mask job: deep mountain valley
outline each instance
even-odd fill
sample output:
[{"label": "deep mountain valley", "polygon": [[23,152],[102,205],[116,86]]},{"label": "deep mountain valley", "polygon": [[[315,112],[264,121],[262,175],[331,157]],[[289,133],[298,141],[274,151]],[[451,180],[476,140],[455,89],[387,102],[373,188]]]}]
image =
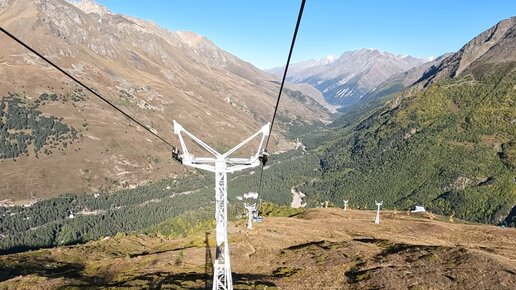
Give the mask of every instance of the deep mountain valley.
[{"label": "deep mountain valley", "polygon": [[[510,17],[479,34],[459,49],[431,60],[393,54],[379,49],[361,49],[330,58],[293,64],[278,109],[266,165],[227,175],[229,232],[235,289],[299,289],[300,284],[312,289],[475,289],[515,289],[516,273],[516,17]],[[212,173],[191,170],[172,159],[171,148],[2,34],[0,52],[0,289],[97,289],[201,289],[210,288],[214,254],[214,178]],[[214,42],[194,32],[170,31],[148,21],[112,12],[91,0],[0,0],[0,26],[18,36],[169,142],[179,144],[170,124],[175,120],[222,153],[255,132],[272,117],[284,67],[263,71],[218,47]],[[256,202],[264,221],[246,230],[245,193],[260,192]],[[374,224],[376,202],[382,201],[381,224]],[[256,142],[239,153],[246,158]],[[416,205],[426,208],[424,213],[412,213]]]}]

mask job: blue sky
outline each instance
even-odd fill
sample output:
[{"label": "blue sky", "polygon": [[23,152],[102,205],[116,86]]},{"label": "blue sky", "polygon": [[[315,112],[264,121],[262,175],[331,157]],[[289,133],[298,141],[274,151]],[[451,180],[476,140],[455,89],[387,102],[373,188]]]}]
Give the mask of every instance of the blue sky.
[{"label": "blue sky", "polygon": [[[408,0],[375,1],[371,0],[354,1],[338,0],[307,0],[304,14],[293,55],[293,61],[300,61],[312,58],[320,58],[330,55],[339,56],[342,52],[362,48],[378,48],[398,54],[406,54],[422,57],[438,56],[446,52],[455,51],[472,38],[503,19],[516,15],[516,1],[512,0],[469,0],[465,1],[453,0],[424,1]],[[170,30],[190,30],[205,36],[227,51],[263,69],[284,65],[286,60],[295,23],[301,0],[154,0],[140,1],[96,0],[111,11],[150,20]]]}]

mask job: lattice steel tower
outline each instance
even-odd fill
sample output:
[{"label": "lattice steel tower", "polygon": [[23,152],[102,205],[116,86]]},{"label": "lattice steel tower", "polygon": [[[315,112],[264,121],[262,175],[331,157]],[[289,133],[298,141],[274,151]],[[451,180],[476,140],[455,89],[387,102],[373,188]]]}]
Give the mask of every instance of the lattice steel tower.
[{"label": "lattice steel tower", "polygon": [[[213,172],[215,173],[215,207],[216,229],[216,258],[214,266],[213,281],[213,289],[233,290],[230,260],[227,227],[227,173],[230,173],[257,166],[266,161],[267,156],[263,151],[264,139],[269,135],[270,129],[270,123],[266,124],[257,132],[224,154],[219,153],[189,132],[174,120],[174,132],[179,138],[182,149],[182,153],[173,150],[172,154],[174,158],[180,161],[185,165]],[[237,151],[260,134],[262,134],[259,147],[255,154],[249,158],[230,158],[229,156]],[[213,157],[195,157],[189,153],[183,138],[182,133],[186,134],[189,138],[207,151],[213,155]]]}]

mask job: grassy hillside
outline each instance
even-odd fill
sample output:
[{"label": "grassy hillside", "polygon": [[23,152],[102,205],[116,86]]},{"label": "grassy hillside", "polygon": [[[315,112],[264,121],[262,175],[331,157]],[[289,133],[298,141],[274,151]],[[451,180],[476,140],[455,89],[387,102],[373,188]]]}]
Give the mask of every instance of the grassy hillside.
[{"label": "grassy hillside", "polygon": [[516,202],[516,128],[515,91],[516,77],[515,62],[502,64],[477,66],[470,73],[462,74],[460,78],[442,80],[421,91],[409,90],[397,96],[384,106],[376,110],[366,118],[362,116],[351,117],[345,116],[335,123],[343,126],[329,134],[332,140],[319,147],[323,174],[321,179],[303,187],[313,205],[320,200],[330,200],[337,204],[342,204],[342,198],[349,199],[353,207],[362,209],[374,206],[374,200],[383,200],[386,207],[404,209],[414,204],[424,205],[436,213],[456,216],[470,221],[496,223],[507,216]]},{"label": "grassy hillside", "polygon": [[[232,272],[235,289],[301,289],[334,289],[514,289],[516,285],[516,252],[516,230],[484,225],[474,225],[461,222],[451,223],[441,216],[387,212],[382,212],[380,225],[373,224],[375,212],[329,208],[308,210],[293,217],[267,217],[251,231],[246,229],[244,220],[229,223],[229,232]],[[211,285],[215,243],[213,230],[199,229],[181,238],[133,234],[117,236],[85,244],[0,256],[0,289],[26,289],[36,286],[43,289],[209,289]]]},{"label": "grassy hillside", "polygon": [[72,102],[84,100],[83,96],[77,91],[72,95],[49,95],[45,93],[40,95],[33,104],[28,103],[27,99],[11,94],[6,97],[0,97],[0,159],[15,158],[24,155],[34,154],[38,159],[38,152],[42,152],[46,155],[52,154],[52,150],[58,151],[62,151],[79,138],[77,135],[78,131],[74,128],[62,122],[63,118],[59,119],[53,116],[45,116],[37,109],[48,100],[65,102],[72,101]]}]

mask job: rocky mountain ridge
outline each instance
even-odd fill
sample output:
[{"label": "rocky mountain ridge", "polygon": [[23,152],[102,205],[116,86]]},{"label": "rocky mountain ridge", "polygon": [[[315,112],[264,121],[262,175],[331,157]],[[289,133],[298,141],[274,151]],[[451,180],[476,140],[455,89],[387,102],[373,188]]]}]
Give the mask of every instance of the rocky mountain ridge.
[{"label": "rocky mountain ridge", "polygon": [[499,23],[483,32],[464,45],[460,50],[447,56],[439,63],[431,66],[417,82],[425,87],[437,80],[449,77],[453,78],[459,76],[470,69],[475,67],[476,64],[492,63],[494,64],[504,62],[516,61],[516,45],[514,41],[516,34],[516,16],[500,21]]},{"label": "rocky mountain ridge", "polygon": [[[172,143],[178,143],[171,131],[171,121],[175,119],[208,143],[222,149],[238,143],[271,119],[279,87],[277,79],[217,47],[212,41],[192,32],[172,32],[148,21],[113,13],[92,1],[34,0],[1,0],[0,5],[0,25],[75,76]],[[27,152],[13,160],[10,152],[5,152],[2,167],[0,193],[7,198],[25,198],[32,191],[36,198],[69,191],[93,191],[101,188],[116,188],[131,186],[164,177],[173,177],[184,172],[184,168],[171,164],[168,148],[95,98],[83,93],[81,101],[73,102],[66,96],[76,91],[78,86],[4,35],[1,35],[0,76],[0,96],[6,97],[13,92],[21,102],[30,106],[43,94],[58,96],[40,103],[38,109],[42,113],[64,119],[65,124],[79,131],[79,141],[62,150],[52,148],[54,140],[44,140],[48,154],[39,154],[38,160],[31,144],[19,144],[9,150],[15,151],[27,146]],[[288,84],[279,109],[280,122],[271,144],[276,149],[291,146],[281,133],[287,126],[308,124],[329,120],[332,108],[316,90],[305,85]],[[25,131],[15,130],[10,133],[13,141]],[[5,120],[10,118],[9,110],[5,109]],[[6,103],[17,100],[5,99]]]},{"label": "rocky mountain ridge", "polygon": [[[317,61],[313,61],[296,64],[293,64],[293,70],[288,75],[287,79],[292,82],[299,83],[307,83],[312,85],[321,91],[327,101],[333,104],[344,106],[349,106],[358,103],[362,97],[373,90],[378,86],[389,78],[417,66],[423,64],[426,60],[409,56],[401,56],[377,49],[358,49],[360,50],[344,52],[339,58],[332,60],[324,59]],[[268,71],[277,75],[281,68],[276,68]]]}]

